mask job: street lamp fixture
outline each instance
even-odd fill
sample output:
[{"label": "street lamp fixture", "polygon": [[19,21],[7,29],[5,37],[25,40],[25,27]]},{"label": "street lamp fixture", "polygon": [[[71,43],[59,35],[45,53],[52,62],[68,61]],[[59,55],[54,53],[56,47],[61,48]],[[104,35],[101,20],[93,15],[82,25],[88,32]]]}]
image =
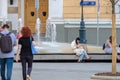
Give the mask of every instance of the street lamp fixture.
[{"label": "street lamp fixture", "polygon": [[80,27],[79,31],[80,43],[86,44],[87,43],[86,36],[86,31],[84,19],[84,15],[83,8],[84,4],[82,3],[85,1],[81,0],[81,18]]}]

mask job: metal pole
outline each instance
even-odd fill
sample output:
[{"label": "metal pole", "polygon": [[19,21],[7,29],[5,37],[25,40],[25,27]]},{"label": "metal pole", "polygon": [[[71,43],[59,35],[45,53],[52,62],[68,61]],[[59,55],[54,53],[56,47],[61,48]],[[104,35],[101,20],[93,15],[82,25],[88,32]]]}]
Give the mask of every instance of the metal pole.
[{"label": "metal pole", "polygon": [[100,0],[98,0],[98,6],[97,19],[97,47],[99,44],[99,22],[100,10]]},{"label": "metal pole", "polygon": [[97,47],[99,44],[99,18],[97,14]]},{"label": "metal pole", "polygon": [[87,40],[86,39],[86,30],[85,26],[84,17],[83,6],[83,2],[85,1],[81,0],[81,11],[82,9],[81,13],[82,11],[81,16],[80,29],[79,31],[80,43],[86,44]]}]

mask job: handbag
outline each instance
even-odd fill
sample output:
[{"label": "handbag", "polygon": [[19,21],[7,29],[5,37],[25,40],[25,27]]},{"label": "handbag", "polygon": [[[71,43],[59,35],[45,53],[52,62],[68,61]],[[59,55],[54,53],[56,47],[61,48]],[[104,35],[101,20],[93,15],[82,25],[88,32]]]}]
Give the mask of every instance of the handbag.
[{"label": "handbag", "polygon": [[34,45],[32,43],[32,37],[30,37],[31,47],[32,54],[37,54],[38,52]]}]

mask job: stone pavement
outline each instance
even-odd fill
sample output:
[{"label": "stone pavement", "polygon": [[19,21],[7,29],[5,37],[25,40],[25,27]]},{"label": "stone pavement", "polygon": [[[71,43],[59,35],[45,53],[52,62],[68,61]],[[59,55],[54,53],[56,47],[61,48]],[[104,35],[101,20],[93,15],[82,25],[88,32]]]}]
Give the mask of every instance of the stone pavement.
[{"label": "stone pavement", "polygon": [[[110,63],[34,63],[33,65],[33,69],[31,75],[32,80],[92,80],[91,77],[94,74],[100,72],[111,72],[112,70],[112,64]],[[13,71],[12,80],[22,80],[21,65],[21,63],[14,63]],[[117,72],[120,72],[120,67],[119,69],[120,63],[117,63]]]}]

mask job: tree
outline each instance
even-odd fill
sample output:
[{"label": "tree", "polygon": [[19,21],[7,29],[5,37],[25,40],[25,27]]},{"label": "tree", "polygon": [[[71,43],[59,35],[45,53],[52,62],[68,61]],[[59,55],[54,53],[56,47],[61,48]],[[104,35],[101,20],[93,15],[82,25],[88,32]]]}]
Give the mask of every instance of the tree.
[{"label": "tree", "polygon": [[116,4],[119,0],[114,1],[116,0],[110,0],[110,1],[112,5],[112,74],[116,74],[116,55],[117,57],[116,48],[116,19],[115,10],[115,6]]}]

